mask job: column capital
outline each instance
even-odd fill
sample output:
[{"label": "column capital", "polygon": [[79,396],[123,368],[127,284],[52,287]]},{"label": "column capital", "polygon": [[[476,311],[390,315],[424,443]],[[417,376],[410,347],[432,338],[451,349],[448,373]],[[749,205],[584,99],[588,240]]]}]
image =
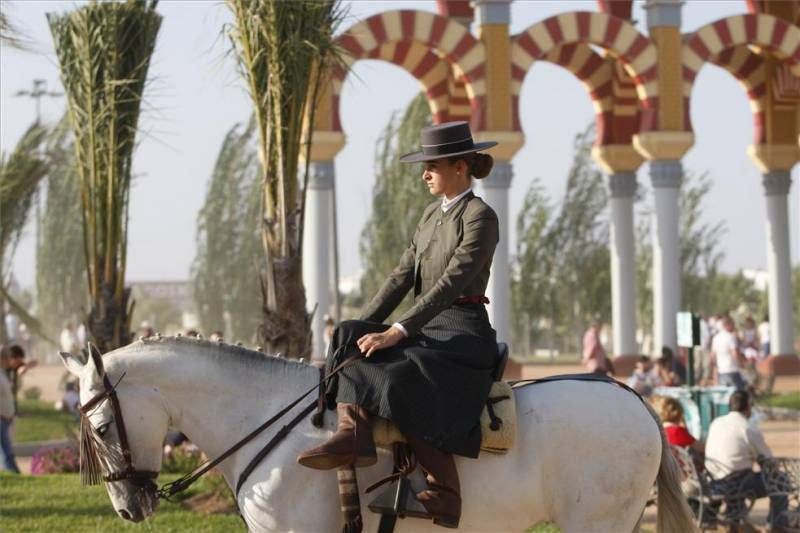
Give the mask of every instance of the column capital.
[{"label": "column capital", "polygon": [[638,134],[633,136],[633,144],[637,151],[650,161],[659,160],[680,160],[685,154],[694,144],[694,133],[686,131],[651,131]]},{"label": "column capital", "polygon": [[496,146],[485,151],[497,161],[510,161],[517,152],[524,145],[524,136],[523,132],[513,131],[484,130],[473,134],[474,142],[495,141],[499,143]]},{"label": "column capital", "polygon": [[609,187],[612,198],[630,198],[634,196],[638,186],[635,172],[617,172],[609,175]]},{"label": "column capital", "polygon": [[476,22],[478,26],[488,24],[510,24],[510,8],[511,0],[474,0],[475,16]]},{"label": "column capital", "polygon": [[332,160],[325,161],[312,161],[309,170],[309,175],[308,188],[318,190],[332,190],[334,187],[334,164]]},{"label": "column capital", "polygon": [[792,182],[791,175],[789,170],[774,170],[763,173],[762,182],[766,196],[788,195]]},{"label": "column capital", "polygon": [[679,188],[682,182],[683,172],[682,163],[678,160],[656,160],[650,162],[650,170],[651,182],[654,188]]},{"label": "column capital", "polygon": [[481,180],[482,186],[487,189],[509,189],[513,174],[513,168],[511,163],[507,161],[496,161],[489,176]]},{"label": "column capital", "polygon": [[761,171],[765,173],[776,170],[790,170],[798,160],[798,156],[800,156],[800,149],[795,145],[761,144],[748,146],[747,153]]},{"label": "column capital", "polygon": [[[313,133],[310,157],[312,161],[328,161],[333,160],[336,155],[344,146],[346,139],[343,133],[338,131],[322,130],[318,130]],[[305,154],[301,149],[301,156]]]},{"label": "column capital", "polygon": [[646,14],[648,29],[668,26],[681,28],[681,10],[682,6],[685,2],[682,0],[646,0],[644,7]]},{"label": "column capital", "polygon": [[622,144],[612,144],[608,145],[600,145],[592,147],[592,155],[595,160],[607,174],[625,173],[634,172],[642,165],[643,158],[632,145]]}]

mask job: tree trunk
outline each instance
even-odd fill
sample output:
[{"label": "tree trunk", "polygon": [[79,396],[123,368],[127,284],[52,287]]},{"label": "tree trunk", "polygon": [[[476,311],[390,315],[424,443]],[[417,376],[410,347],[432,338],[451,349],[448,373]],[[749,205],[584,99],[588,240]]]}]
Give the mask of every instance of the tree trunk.
[{"label": "tree trunk", "polygon": [[106,353],[130,343],[132,336],[130,326],[130,319],[132,315],[133,305],[129,307],[130,289],[126,288],[119,303],[115,297],[113,286],[107,283],[103,283],[98,296],[93,303],[92,308],[87,318],[88,330],[91,341],[97,346],[101,353]]},{"label": "tree trunk", "polygon": [[[311,318],[306,309],[306,298],[302,278],[301,262],[299,257],[279,257],[268,261],[267,268],[271,269],[271,277],[268,272],[262,274],[262,289],[264,293],[263,321],[258,330],[258,339],[265,352],[274,355],[280,354],[286,357],[309,359],[311,350],[311,331],[310,326]],[[274,293],[274,302],[267,296]]]}]

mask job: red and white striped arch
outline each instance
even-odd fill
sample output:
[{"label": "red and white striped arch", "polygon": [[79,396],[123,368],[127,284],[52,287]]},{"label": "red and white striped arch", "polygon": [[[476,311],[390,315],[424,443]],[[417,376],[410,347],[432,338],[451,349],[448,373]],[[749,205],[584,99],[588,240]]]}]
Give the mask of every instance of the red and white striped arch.
[{"label": "red and white striped arch", "polygon": [[[435,122],[439,122],[450,119],[451,94],[448,86],[448,78],[453,77],[462,83],[474,129],[480,131],[484,125],[483,106],[485,94],[484,67],[485,55],[484,45],[473,37],[465,26],[453,20],[428,12],[409,10],[400,10],[380,13],[354,25],[338,38],[338,42],[345,52],[345,61],[350,65],[358,60],[370,58],[386,60],[406,70],[422,84],[429,100]],[[341,131],[339,113],[339,100],[346,72],[339,70],[334,73],[332,112],[334,129]]]},{"label": "red and white striped arch", "polygon": [[[603,13],[591,12],[570,12],[551,17],[532,26],[513,38],[511,51],[512,61],[512,95],[517,115],[519,94],[524,77],[535,60],[552,60],[552,51],[564,45],[576,43],[592,44],[606,49],[621,61],[633,81],[641,108],[640,131],[657,129],[658,84],[657,79],[657,55],[655,47],[649,39],[638,32],[629,21]],[[603,81],[602,67],[587,55],[587,64],[580,67],[592,70],[596,80],[588,82],[590,91],[602,91]],[[599,115],[603,112],[602,97],[592,97]],[[574,57],[568,63],[574,66]],[[613,72],[609,71],[607,75],[609,80]],[[515,124],[520,123],[515,115]],[[564,66],[565,61],[557,61]],[[586,77],[578,75],[581,80]]]},{"label": "red and white striped arch", "polygon": [[706,25],[685,38],[682,53],[682,91],[684,100],[685,122],[687,129],[691,129],[689,113],[690,97],[697,74],[706,62],[716,63],[730,71],[745,87],[750,98],[754,116],[756,144],[765,143],[763,101],[766,90],[765,75],[761,58],[749,50],[749,46],[756,46],[766,50],[787,63],[795,76],[800,75],[800,28],[788,23],[781,19],[767,14],[745,14],[725,18]]},{"label": "red and white striped arch", "polygon": [[[610,64],[606,61],[589,46],[582,43],[571,43],[558,46],[551,49],[538,59],[561,66],[576,76],[581,83],[591,99],[595,110],[597,138],[597,144],[607,144],[610,140],[612,130],[611,125],[614,110],[613,89],[613,72]],[[527,72],[514,62],[512,56],[512,76],[511,89],[512,97],[513,127],[517,132],[521,129],[519,113],[519,97],[523,80]]]},{"label": "red and white striped arch", "polygon": [[[766,143],[766,132],[764,127],[765,115],[765,98],[767,90],[766,75],[766,64],[763,57],[755,53],[747,45],[740,45],[723,50],[718,54],[709,58],[708,62],[723,68],[736,78],[746,91],[750,103],[754,125],[754,144]],[[687,113],[685,124],[691,129],[688,113],[689,109],[688,103],[685,108]]]}]

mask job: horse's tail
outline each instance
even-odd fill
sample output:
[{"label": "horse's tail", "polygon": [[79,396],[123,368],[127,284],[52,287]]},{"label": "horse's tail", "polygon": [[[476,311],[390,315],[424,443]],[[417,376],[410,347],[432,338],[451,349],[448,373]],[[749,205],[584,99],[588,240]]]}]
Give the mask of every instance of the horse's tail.
[{"label": "horse's tail", "polygon": [[661,459],[658,474],[656,479],[658,492],[657,507],[657,532],[662,533],[677,533],[692,532],[697,530],[694,518],[681,488],[680,481],[679,468],[670,449],[670,445],[666,437],[660,418],[649,403],[644,402],[659,428],[662,446]]}]

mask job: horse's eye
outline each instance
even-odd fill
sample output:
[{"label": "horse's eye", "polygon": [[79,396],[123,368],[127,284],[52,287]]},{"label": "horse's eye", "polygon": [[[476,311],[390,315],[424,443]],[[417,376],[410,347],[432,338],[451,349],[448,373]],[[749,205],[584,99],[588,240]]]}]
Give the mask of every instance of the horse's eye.
[{"label": "horse's eye", "polygon": [[101,425],[97,428],[97,432],[99,436],[104,437],[110,426],[111,422],[110,421]]}]

